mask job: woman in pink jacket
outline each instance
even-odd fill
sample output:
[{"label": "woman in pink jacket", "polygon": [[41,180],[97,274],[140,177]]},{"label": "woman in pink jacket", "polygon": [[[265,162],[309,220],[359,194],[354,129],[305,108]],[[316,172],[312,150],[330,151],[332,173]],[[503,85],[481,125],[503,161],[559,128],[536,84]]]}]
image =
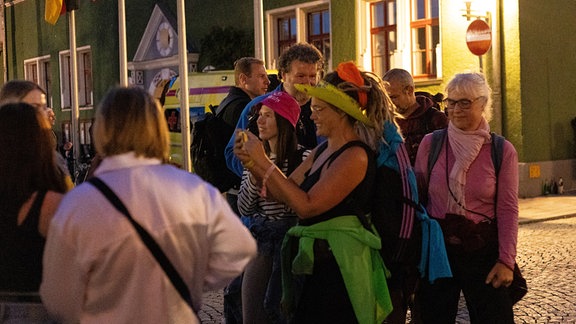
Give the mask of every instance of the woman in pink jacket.
[{"label": "woman in pink jacket", "polygon": [[483,75],[478,73],[462,73],[455,76],[446,87],[447,97],[444,101],[450,124],[442,138],[441,149],[433,166],[428,164],[433,140],[433,134],[426,135],[418,150],[415,169],[422,186],[427,192],[427,210],[431,216],[438,219],[442,226],[453,278],[440,279],[431,284],[424,280],[417,296],[421,306],[424,323],[454,323],[458,308],[460,292],[464,294],[472,323],[513,323],[512,302],[506,289],[512,281],[515,262],[518,225],[518,163],[517,154],[511,142],[503,141],[501,169],[497,175],[492,158],[492,139],[488,122],[492,116],[491,90]]}]

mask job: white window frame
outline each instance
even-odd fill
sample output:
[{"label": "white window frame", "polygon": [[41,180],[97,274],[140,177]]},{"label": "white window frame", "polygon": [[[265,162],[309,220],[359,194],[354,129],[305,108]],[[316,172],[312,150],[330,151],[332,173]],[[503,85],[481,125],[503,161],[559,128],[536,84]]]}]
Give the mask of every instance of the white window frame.
[{"label": "white window frame", "polygon": [[[397,25],[396,29],[397,47],[394,53],[390,59],[390,68],[401,68],[413,73],[412,69],[411,26],[411,1],[396,0],[396,7],[397,14],[396,21]],[[357,20],[357,29],[360,34],[359,41],[359,56],[358,61],[362,64],[364,69],[369,70],[372,68],[372,55],[370,25],[370,4],[380,0],[360,0],[359,12],[362,19]],[[442,38],[439,34],[439,43],[436,49],[436,80],[442,78],[442,52],[441,50]]]},{"label": "white window frame", "polygon": [[[50,55],[47,55],[28,59],[23,61],[24,69],[24,79],[34,82],[46,91],[48,104],[49,107],[52,107],[52,101],[51,84],[52,80],[50,68]],[[46,63],[48,63],[48,68],[46,68]]]},{"label": "white window frame", "polygon": [[[78,80],[78,102],[80,110],[88,110],[93,109],[93,73],[92,54],[90,45],[77,48]],[[71,109],[71,100],[69,87],[71,86],[69,60],[70,62],[70,50],[59,51],[60,81],[60,90],[62,111],[67,111]],[[90,61],[89,66],[86,65],[83,58],[87,55],[90,55]]]},{"label": "white window frame", "polygon": [[[327,10],[331,13],[330,0],[319,0],[270,10],[265,13],[267,25],[266,31],[267,55],[266,61],[269,62],[269,68],[273,69],[277,69],[277,60],[281,53],[278,53],[277,45],[278,41],[277,37],[278,33],[277,22],[279,18],[284,18],[291,15],[296,17],[296,23],[297,27],[296,34],[296,42],[307,42],[307,15],[308,13],[320,10]],[[325,68],[329,69],[332,65],[332,57],[330,57],[329,61],[325,63]],[[332,45],[332,19],[330,19],[330,42]]]}]

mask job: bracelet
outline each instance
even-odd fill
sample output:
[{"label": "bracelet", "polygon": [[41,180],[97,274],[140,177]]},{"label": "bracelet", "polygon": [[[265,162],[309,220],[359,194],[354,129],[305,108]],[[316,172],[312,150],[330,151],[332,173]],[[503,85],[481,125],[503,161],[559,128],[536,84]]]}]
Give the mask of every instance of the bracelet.
[{"label": "bracelet", "polygon": [[269,167],[264,176],[262,182],[262,187],[260,192],[260,196],[263,198],[266,198],[267,194],[266,185],[266,183],[268,179],[272,173],[276,168],[275,164],[273,163],[271,163],[270,167]]},{"label": "bracelet", "polygon": [[252,159],[245,163],[242,163],[243,167],[247,169],[249,169],[255,166],[255,163]]}]

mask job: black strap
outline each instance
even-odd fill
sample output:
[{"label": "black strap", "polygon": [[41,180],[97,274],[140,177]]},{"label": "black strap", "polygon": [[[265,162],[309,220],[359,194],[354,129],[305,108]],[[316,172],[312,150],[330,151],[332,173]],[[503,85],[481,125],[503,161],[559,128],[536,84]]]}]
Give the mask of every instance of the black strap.
[{"label": "black strap", "polygon": [[24,229],[29,229],[37,232],[39,224],[41,211],[43,202],[47,192],[46,190],[37,191],[36,196],[25,218],[20,227]]},{"label": "black strap", "polygon": [[443,129],[435,130],[432,134],[431,146],[428,158],[427,171],[428,181],[430,181],[431,171],[436,162],[438,158],[444,142],[446,136],[447,130],[446,128]]},{"label": "black strap", "polygon": [[116,194],[100,179],[96,177],[87,180],[98,189],[112,204],[119,211],[127,218],[136,230],[143,242],[153,255],[156,260],[160,265],[184,301],[194,310],[194,308],[190,293],[184,281],[160,247],[149,233],[139,224],[134,220],[125,206]]},{"label": "black strap", "polygon": [[215,111],[212,109],[215,116],[221,116],[226,108],[233,102],[237,101],[238,100],[243,99],[242,97],[234,96],[228,96],[217,106]]},{"label": "black strap", "polygon": [[[347,149],[351,147],[357,146],[362,147],[368,152],[373,150],[367,145],[367,144],[359,140],[355,140],[346,143],[328,157],[322,166],[327,163],[328,167]],[[327,148],[327,144],[326,142],[326,146]]]}]

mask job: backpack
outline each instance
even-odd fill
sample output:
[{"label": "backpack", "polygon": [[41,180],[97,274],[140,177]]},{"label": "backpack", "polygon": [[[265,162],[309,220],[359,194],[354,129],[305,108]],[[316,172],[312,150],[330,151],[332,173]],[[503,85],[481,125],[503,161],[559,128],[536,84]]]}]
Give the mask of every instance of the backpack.
[{"label": "backpack", "polygon": [[441,110],[441,105],[443,98],[444,100],[444,95],[441,93],[437,93],[434,95],[426,91],[416,91],[415,94],[415,96],[423,96],[428,98],[432,100],[434,103],[433,108],[434,106],[437,110]]},{"label": "backpack", "polygon": [[234,132],[234,127],[225,122],[222,118],[223,111],[231,101],[224,100],[219,106],[210,106],[212,112],[205,113],[204,116],[193,124],[192,132],[191,155],[194,172],[204,180],[210,183],[222,192],[226,191],[240,183],[240,178],[227,167],[224,152],[225,148]]},{"label": "backpack", "polygon": [[386,265],[393,272],[396,265],[403,265],[416,266],[420,260],[421,244],[421,228],[416,216],[417,211],[424,211],[423,207],[419,203],[416,183],[414,173],[409,160],[407,151],[402,141],[394,148],[390,149],[388,163],[377,163],[375,187],[375,197],[371,213],[371,221],[381,238],[383,247],[380,251]]},{"label": "backpack", "polygon": [[404,141],[395,124],[386,121],[384,128],[384,140],[381,144],[376,162],[376,178],[374,190],[374,197],[370,217],[371,224],[382,240],[382,248],[380,254],[386,266],[393,275],[401,276],[404,267],[417,267],[422,277],[426,277],[431,282],[439,278],[452,276],[440,227],[437,221],[429,217],[426,210],[419,201],[416,179],[413,169],[410,163]]}]

